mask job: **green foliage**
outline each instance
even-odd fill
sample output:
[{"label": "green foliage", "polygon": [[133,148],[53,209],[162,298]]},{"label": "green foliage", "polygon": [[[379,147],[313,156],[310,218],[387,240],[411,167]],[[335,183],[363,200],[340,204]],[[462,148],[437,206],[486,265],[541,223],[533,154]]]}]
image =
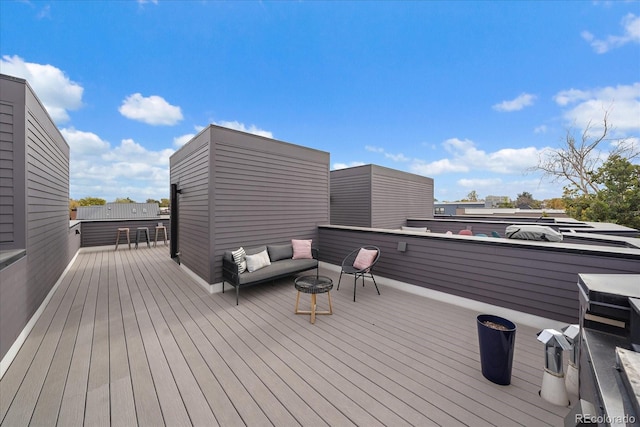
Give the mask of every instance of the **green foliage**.
[{"label": "green foliage", "polygon": [[467,196],[465,201],[476,202],[478,201],[478,196],[476,190],[472,190]]},{"label": "green foliage", "polygon": [[591,194],[580,194],[576,188],[565,188],[564,197],[567,214],[577,219],[587,221],[611,222],[640,230],[640,165],[634,165],[629,160],[618,155],[612,155],[601,167],[591,174],[592,181],[598,186],[598,191]]},{"label": "green foliage", "polygon": [[150,198],[146,200],[146,203],[155,203],[160,204],[160,201],[153,199]]},{"label": "green foliage", "polygon": [[159,204],[159,207],[169,207],[170,205],[170,200],[167,198],[162,198]]},{"label": "green foliage", "polygon": [[114,202],[115,203],[136,203],[136,202],[128,197],[126,198],[116,198]]},{"label": "green foliage", "polygon": [[79,206],[89,206],[104,205],[106,204],[106,200],[101,198],[93,197],[87,197],[80,199],[77,201]]}]

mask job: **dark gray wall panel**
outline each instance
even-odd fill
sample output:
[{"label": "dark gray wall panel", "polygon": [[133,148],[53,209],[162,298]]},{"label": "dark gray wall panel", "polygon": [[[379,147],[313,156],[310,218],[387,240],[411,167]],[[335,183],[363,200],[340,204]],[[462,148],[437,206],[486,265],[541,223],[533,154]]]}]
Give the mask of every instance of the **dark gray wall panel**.
[{"label": "dark gray wall panel", "polygon": [[331,224],[338,225],[344,225],[366,227],[371,227],[371,169],[369,164],[364,166],[331,171],[330,176],[330,216]]},{"label": "dark gray wall panel", "polygon": [[26,81],[4,75],[0,75],[0,250],[26,249],[26,202],[25,179],[25,147],[26,109]]},{"label": "dark gray wall panel", "polygon": [[397,229],[406,224],[406,219],[410,217],[433,217],[433,179],[413,174],[373,165],[372,170],[372,216],[371,227]]},{"label": "dark gray wall panel", "polygon": [[275,243],[287,242],[293,239],[312,239],[317,242],[317,225],[329,223],[329,157],[327,153],[275,140],[212,126],[212,139],[215,149],[213,156],[214,166],[214,178],[211,191],[214,199],[212,216],[213,230],[212,240],[215,248],[212,260],[213,279],[211,283],[222,281],[221,269],[222,257],[225,250]]},{"label": "dark gray wall panel", "polygon": [[27,212],[27,245],[28,269],[27,283],[29,287],[27,302],[31,309],[30,316],[34,313],[58,279],[68,263],[67,247],[69,226],[69,147],[34,94],[29,91],[26,98],[27,104],[26,158]]},{"label": "dark gray wall panel", "polygon": [[[3,312],[0,325],[3,337],[2,356],[40,306],[70,261],[71,252],[77,241],[70,242],[69,231],[69,147],[35,94],[24,80],[0,76],[2,102],[12,105],[14,122],[12,135],[13,155],[13,183],[14,237],[11,246],[22,245],[27,254],[15,268],[10,264],[8,284],[2,283],[3,305],[11,307],[11,315],[7,316]],[[9,138],[9,133],[4,133],[5,140]],[[2,249],[10,249],[3,244]]]},{"label": "dark gray wall panel", "polygon": [[7,352],[28,322],[31,316],[31,311],[22,302],[28,299],[28,288],[25,284],[25,279],[27,275],[28,262],[26,257],[24,257],[5,268],[0,270],[0,360]]},{"label": "dark gray wall panel", "polygon": [[356,167],[331,171],[331,224],[352,226],[397,229],[406,224],[406,218],[411,217],[421,217],[428,218],[433,216],[433,179],[376,165],[364,165]]},{"label": "dark gray wall panel", "polygon": [[[81,221],[78,227],[81,229],[81,247],[107,246],[111,245],[115,246],[118,228],[129,228],[131,243],[135,242],[138,227],[147,227],[149,230],[151,244],[155,239],[155,228],[160,221],[167,228],[167,240],[169,239],[170,233],[170,222],[168,218],[161,218],[162,219],[126,220],[117,220],[111,221],[107,220],[93,221]],[[126,239],[122,233],[118,249],[126,247]],[[164,245],[162,232],[160,232],[158,238],[161,245]]]},{"label": "dark gray wall panel", "polygon": [[[372,244],[381,248],[382,256],[376,270],[379,275],[412,284],[532,314],[567,322],[577,322],[578,312],[577,274],[582,273],[608,273],[613,274],[640,273],[640,250],[609,248],[553,243],[477,239],[471,240],[465,237],[434,235],[415,236],[399,232],[350,229],[345,227],[320,226],[320,260],[339,265],[348,251],[363,245]],[[397,251],[398,242],[407,242],[407,249],[405,253]]]},{"label": "dark gray wall panel", "polygon": [[209,130],[205,129],[190,142],[171,157],[171,184],[178,184],[178,189],[182,191],[178,196],[179,215],[178,220],[178,247],[180,254],[180,261],[186,266],[209,283],[211,278],[210,258],[211,250],[211,233],[210,216],[213,212],[210,197],[211,151]]},{"label": "dark gray wall panel", "polygon": [[15,181],[14,174],[14,109],[11,103],[0,102],[0,244],[11,244],[15,241],[14,214],[14,185]]}]

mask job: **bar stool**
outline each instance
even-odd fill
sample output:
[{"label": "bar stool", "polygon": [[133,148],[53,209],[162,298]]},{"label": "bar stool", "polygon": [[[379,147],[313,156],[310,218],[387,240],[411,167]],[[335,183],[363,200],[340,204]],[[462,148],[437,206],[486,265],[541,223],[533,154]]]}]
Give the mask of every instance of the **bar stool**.
[{"label": "bar stool", "polygon": [[130,239],[129,228],[118,228],[117,231],[117,235],[115,249],[116,250],[118,249],[119,239],[120,241],[120,236],[121,232],[125,234],[126,234],[127,242],[130,250],[131,248],[131,244]]},{"label": "bar stool", "polygon": [[159,222],[157,226],[155,228],[155,232],[154,247],[157,247],[157,243],[158,239],[159,231],[163,232],[165,247],[167,244],[167,235],[166,226],[163,225],[163,223]]},{"label": "bar stool", "polygon": [[136,240],[135,244],[135,248],[138,249],[138,245],[140,241],[141,234],[144,232],[148,247],[151,248],[150,241],[149,231],[148,227],[137,227]]}]

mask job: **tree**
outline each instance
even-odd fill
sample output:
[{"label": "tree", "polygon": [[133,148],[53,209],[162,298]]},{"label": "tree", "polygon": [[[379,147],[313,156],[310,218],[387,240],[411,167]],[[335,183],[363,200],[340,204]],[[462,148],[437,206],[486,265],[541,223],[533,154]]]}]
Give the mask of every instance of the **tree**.
[{"label": "tree", "polygon": [[577,219],[589,221],[612,222],[640,230],[640,165],[634,165],[629,160],[618,155],[613,155],[595,172],[590,177],[591,181],[595,184],[598,191],[593,194],[579,194],[576,189],[565,188],[565,202],[567,206],[566,210],[569,215]]},{"label": "tree", "polygon": [[514,205],[518,208],[533,209],[537,209],[541,207],[541,202],[535,199],[531,193],[525,191],[524,193],[518,194],[517,198]]},{"label": "tree", "polygon": [[170,199],[166,198],[161,198],[161,200],[159,206],[162,207],[169,207],[170,205]]},{"label": "tree", "polygon": [[551,199],[547,199],[543,201],[545,208],[549,209],[560,210],[565,209],[565,203],[564,199],[560,198],[553,198]]},{"label": "tree", "polygon": [[137,203],[128,197],[126,198],[116,198],[114,202],[115,203]]},{"label": "tree", "polygon": [[601,129],[596,129],[590,120],[579,139],[571,129],[567,130],[564,147],[556,149],[549,149],[542,153],[537,165],[529,170],[543,172],[543,177],[550,178],[552,182],[568,181],[570,193],[574,190],[576,195],[586,195],[598,192],[598,186],[593,180],[596,172],[603,163],[600,146],[605,141],[610,143],[612,148],[608,156],[619,156],[630,160],[640,155],[640,147],[634,145],[633,140],[619,139],[615,141],[608,137],[612,130],[608,118],[608,112],[605,110]]},{"label": "tree", "polygon": [[160,204],[160,201],[153,199],[150,198],[146,200],[146,203],[155,203]]},{"label": "tree", "polygon": [[87,197],[80,199],[77,201],[79,206],[89,206],[104,205],[106,204],[106,200],[101,198],[93,197]]},{"label": "tree", "polygon": [[478,201],[478,196],[476,190],[471,190],[473,191],[469,192],[465,199],[461,200],[463,201],[476,202]]}]

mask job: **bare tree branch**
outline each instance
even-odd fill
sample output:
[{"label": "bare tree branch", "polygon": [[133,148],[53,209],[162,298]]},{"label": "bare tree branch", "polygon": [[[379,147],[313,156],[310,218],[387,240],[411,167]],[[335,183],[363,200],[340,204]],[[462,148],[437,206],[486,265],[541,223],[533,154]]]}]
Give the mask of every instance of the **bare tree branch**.
[{"label": "bare tree branch", "polygon": [[593,180],[593,175],[606,159],[603,155],[600,147],[604,141],[610,142],[613,146],[607,157],[616,155],[623,158],[632,159],[640,156],[640,143],[623,139],[613,141],[607,138],[612,131],[609,119],[609,113],[605,109],[602,121],[602,128],[598,127],[597,135],[593,136],[596,126],[590,121],[585,127],[579,139],[574,136],[574,131],[570,127],[566,133],[563,146],[556,149],[548,149],[540,154],[537,165],[528,170],[533,171],[543,172],[543,178],[549,179],[553,182],[568,182],[570,187],[584,195],[597,193],[600,189],[597,183]]}]

